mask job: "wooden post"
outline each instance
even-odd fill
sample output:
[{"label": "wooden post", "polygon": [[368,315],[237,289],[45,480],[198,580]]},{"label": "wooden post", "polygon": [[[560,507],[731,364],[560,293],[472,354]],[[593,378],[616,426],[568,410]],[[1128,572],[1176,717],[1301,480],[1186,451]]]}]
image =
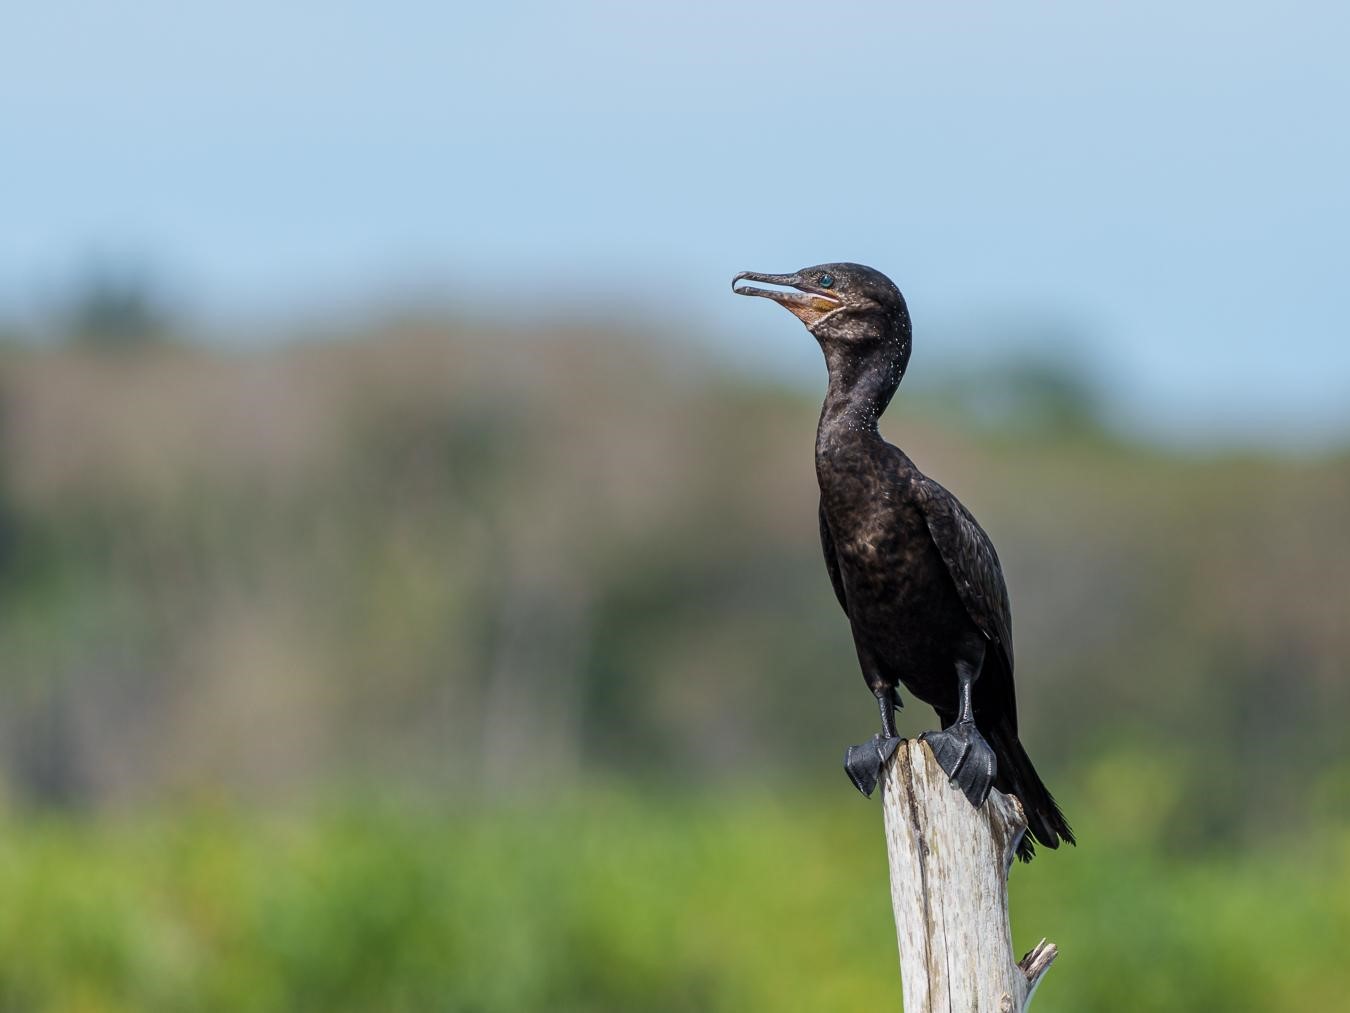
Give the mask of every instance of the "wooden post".
[{"label": "wooden post", "polygon": [[883,801],[892,899],[899,947],[905,1013],[958,1010],[982,1013],[1020,1013],[1025,1010],[1041,978],[1057,955],[1056,946],[1043,940],[1019,962],[1014,959],[1008,913],[1007,880],[1016,845],[1026,825],[1018,800],[994,790],[978,811],[951,785],[926,744],[915,738],[900,743],[883,776]]}]

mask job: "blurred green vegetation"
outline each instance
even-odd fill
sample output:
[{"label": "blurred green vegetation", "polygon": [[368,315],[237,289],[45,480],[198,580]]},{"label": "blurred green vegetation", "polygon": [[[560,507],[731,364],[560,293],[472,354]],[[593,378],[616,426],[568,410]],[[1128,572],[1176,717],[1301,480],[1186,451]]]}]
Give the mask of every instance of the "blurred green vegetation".
[{"label": "blurred green vegetation", "polygon": [[[273,1010],[658,1011],[899,1009],[900,997],[882,840],[876,809],[840,793],[763,793],[717,798],[609,792],[521,808],[463,812],[376,802],[317,807],[304,815],[266,816],[211,807],[96,821],[65,817],[0,823],[0,1008],[30,1011]],[[1339,1008],[1350,982],[1341,949],[1350,929],[1350,829],[1342,826],[1284,849],[1162,859],[1136,837],[1096,839],[1088,848],[1015,868],[1012,878],[1014,934],[1020,952],[1048,932],[1062,944],[1062,955],[1037,995],[1037,1010],[1291,1010]]]},{"label": "blurred green vegetation", "polygon": [[[585,333],[514,334],[414,320],[249,352],[141,341],[119,309],[106,341],[0,347],[0,1006],[10,1009],[830,1010],[899,1002],[878,810],[855,799],[838,769],[842,745],[870,732],[875,717],[816,546],[812,396],[701,366],[682,345]],[[1350,650],[1350,456],[1187,455],[1129,444],[1101,423],[1088,386],[1036,364],[1009,375],[1010,396],[981,403],[994,375],[903,388],[882,429],[972,507],[998,543],[1012,588],[1024,738],[1083,841],[1013,873],[1018,946],[1049,935],[1065,954],[1038,995],[1037,1009],[1330,1009],[1350,984],[1338,950],[1350,927],[1350,766],[1343,748]],[[901,730],[930,727],[928,708],[910,706]]]}]

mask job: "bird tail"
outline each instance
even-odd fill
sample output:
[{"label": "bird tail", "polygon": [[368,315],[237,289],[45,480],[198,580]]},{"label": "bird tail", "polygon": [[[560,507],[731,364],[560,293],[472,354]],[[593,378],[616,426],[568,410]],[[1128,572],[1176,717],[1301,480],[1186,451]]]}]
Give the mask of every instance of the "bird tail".
[{"label": "bird tail", "polygon": [[1062,839],[1071,845],[1076,843],[1073,832],[1054,799],[1039,776],[1007,718],[1002,716],[990,731],[989,738],[998,760],[999,787],[1014,794],[1021,803],[1027,820],[1029,833],[1024,835],[1017,848],[1018,857],[1025,862],[1031,860],[1035,850],[1031,838],[1047,848],[1056,849]]}]

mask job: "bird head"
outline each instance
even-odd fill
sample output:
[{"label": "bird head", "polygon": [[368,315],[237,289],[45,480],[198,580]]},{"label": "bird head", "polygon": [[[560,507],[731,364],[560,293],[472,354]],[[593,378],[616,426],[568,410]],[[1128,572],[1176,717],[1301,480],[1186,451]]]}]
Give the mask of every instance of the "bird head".
[{"label": "bird head", "polygon": [[[854,263],[831,263],[805,268],[791,274],[764,274],[744,271],[733,278],[733,290],[738,294],[773,299],[798,317],[823,347],[830,362],[838,356],[873,359],[884,357],[902,374],[910,354],[911,324],[905,300],[896,285],[879,271]],[[779,286],[772,289],[738,284],[744,281]]]}]

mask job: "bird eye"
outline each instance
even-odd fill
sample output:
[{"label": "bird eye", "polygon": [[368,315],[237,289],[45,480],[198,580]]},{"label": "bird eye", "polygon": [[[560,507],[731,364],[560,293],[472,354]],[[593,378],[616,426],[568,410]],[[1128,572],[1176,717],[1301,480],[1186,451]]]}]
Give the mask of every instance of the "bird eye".
[{"label": "bird eye", "polygon": [[833,286],[835,280],[831,274],[825,273],[820,276],[819,281],[820,287],[828,289]]}]

